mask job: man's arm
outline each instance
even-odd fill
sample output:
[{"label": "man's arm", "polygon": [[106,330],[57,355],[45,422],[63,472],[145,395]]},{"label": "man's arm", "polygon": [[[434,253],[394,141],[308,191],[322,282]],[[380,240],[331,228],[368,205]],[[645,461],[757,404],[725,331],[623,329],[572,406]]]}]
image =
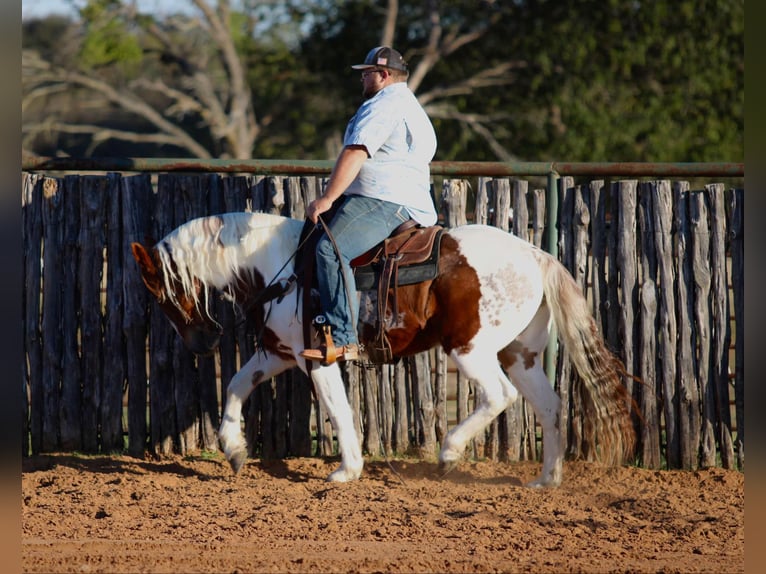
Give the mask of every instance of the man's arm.
[{"label": "man's arm", "polygon": [[306,215],[313,223],[317,223],[319,215],[329,210],[335,200],[339,198],[358,174],[363,164],[368,158],[366,147],[359,145],[345,146],[339,155],[332,172],[327,186],[323,195],[310,203],[306,210]]}]

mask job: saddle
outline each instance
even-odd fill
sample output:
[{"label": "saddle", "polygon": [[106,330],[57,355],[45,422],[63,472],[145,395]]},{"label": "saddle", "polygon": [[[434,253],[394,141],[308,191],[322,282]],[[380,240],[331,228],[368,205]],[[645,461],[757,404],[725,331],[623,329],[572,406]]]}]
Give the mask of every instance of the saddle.
[{"label": "saddle", "polygon": [[354,259],[350,263],[354,273],[356,287],[359,292],[379,288],[381,277],[386,287],[418,283],[435,277],[438,263],[439,241],[443,228],[437,225],[428,227],[419,226],[414,220],[408,220],[393,231],[389,237],[369,251]]},{"label": "saddle", "polygon": [[[357,291],[377,290],[378,300],[378,317],[375,340],[371,342],[370,356],[381,362],[392,362],[393,358],[384,327],[384,318],[388,308],[388,291],[392,289],[391,307],[394,316],[398,315],[397,286],[414,284],[435,278],[437,274],[440,238],[444,230],[440,225],[422,227],[413,220],[408,220],[393,231],[389,237],[365,253],[351,261]],[[312,325],[327,342],[330,336],[328,327],[314,318],[320,308],[318,299],[315,295],[316,281],[314,270],[315,262],[314,254],[320,234],[309,234],[313,225],[307,220],[301,235],[301,243],[303,247],[297,257],[296,264],[298,283],[302,287],[303,305],[304,345],[308,348],[312,347]]]},{"label": "saddle", "polygon": [[361,291],[377,289],[377,319],[375,339],[369,343],[368,355],[377,362],[388,363],[393,362],[393,353],[385,331],[385,318],[389,302],[388,292],[391,291],[391,309],[393,317],[398,317],[398,286],[414,284],[435,278],[438,272],[438,261],[440,240],[444,229],[438,225],[427,227],[420,226],[413,220],[409,220],[394,230],[390,236],[381,243],[361,256],[351,261],[357,290]]}]

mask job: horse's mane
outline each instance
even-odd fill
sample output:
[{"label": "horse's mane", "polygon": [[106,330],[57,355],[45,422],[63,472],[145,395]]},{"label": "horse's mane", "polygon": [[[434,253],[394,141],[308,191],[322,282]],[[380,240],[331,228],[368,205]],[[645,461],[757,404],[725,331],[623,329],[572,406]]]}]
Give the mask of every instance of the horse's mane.
[{"label": "horse's mane", "polygon": [[[288,261],[295,248],[302,222],[289,218],[258,212],[238,212],[221,214],[197,218],[183,224],[168,234],[155,246],[162,269],[167,293],[172,302],[179,306],[170,283],[177,281],[186,297],[191,298],[200,309],[199,295],[208,291],[209,286],[223,291],[239,279],[250,279],[258,261],[257,254],[264,254],[284,263]],[[195,289],[195,280],[200,282],[204,288],[199,290]],[[268,274],[270,270],[260,269],[261,273]],[[275,278],[264,276],[267,282]]]}]

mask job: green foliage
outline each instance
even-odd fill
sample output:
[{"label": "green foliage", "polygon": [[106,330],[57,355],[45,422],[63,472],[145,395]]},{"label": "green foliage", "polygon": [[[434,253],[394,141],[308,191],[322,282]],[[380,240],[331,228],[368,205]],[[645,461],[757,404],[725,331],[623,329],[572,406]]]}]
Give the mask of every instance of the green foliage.
[{"label": "green foliage", "polygon": [[85,36],[80,50],[79,57],[80,66],[85,70],[92,70],[109,66],[114,66],[127,76],[133,76],[139,72],[142,59],[142,50],[137,36],[131,33],[130,24],[118,14],[121,3],[117,0],[90,0],[80,13],[85,23]]},{"label": "green foliage", "polygon": [[527,54],[536,54],[525,93],[535,103],[526,118],[534,118],[543,133],[530,138],[526,129],[521,141],[543,153],[535,159],[564,159],[586,161],[743,161],[744,45],[744,3],[740,0],[719,1],[695,0],[653,3],[576,1],[536,2],[537,10],[527,16],[547,33],[526,37],[519,50]]},{"label": "green foliage", "polygon": [[[504,62],[513,62],[507,85],[477,88],[443,101],[458,115],[484,116],[483,126],[508,152],[523,160],[602,161],[744,161],[744,0],[658,0],[650,3],[621,0],[519,0],[511,2],[464,0],[438,1],[442,37],[486,30],[479,38],[443,56],[422,81],[419,94],[450,86]],[[267,3],[245,0],[240,11],[232,10],[228,24],[237,49],[245,63],[260,131],[252,157],[332,158],[328,142],[338,142],[347,121],[361,101],[360,77],[349,67],[379,42],[388,4],[385,0],[320,0]],[[166,24],[149,13],[129,20],[122,0],[90,0],[81,12],[83,31],[77,66],[111,78],[115,84],[139,77],[161,76],[167,84],[183,89],[184,67],[140,34],[148,24]],[[486,140],[461,119],[434,119],[439,141],[437,160],[496,160],[498,157]],[[427,2],[399,0],[394,44],[415,67],[420,61],[432,30]],[[43,51],[51,62],[58,55],[54,38],[66,24],[51,20],[47,28],[24,25],[24,45]],[[166,26],[167,34],[192,55],[214,50],[209,40]],[[199,115],[180,116],[176,119],[201,142],[214,142]],[[216,90],[226,93],[225,74],[209,69]]]}]

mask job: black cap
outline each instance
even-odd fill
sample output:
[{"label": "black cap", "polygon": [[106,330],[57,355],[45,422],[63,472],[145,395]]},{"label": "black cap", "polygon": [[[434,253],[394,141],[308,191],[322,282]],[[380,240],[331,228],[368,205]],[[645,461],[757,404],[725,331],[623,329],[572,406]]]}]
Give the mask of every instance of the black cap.
[{"label": "black cap", "polygon": [[403,59],[400,53],[392,48],[385,46],[380,46],[374,48],[368,52],[363,64],[354,65],[350,66],[354,69],[364,69],[378,67],[385,67],[403,71],[408,71],[407,63]]}]

